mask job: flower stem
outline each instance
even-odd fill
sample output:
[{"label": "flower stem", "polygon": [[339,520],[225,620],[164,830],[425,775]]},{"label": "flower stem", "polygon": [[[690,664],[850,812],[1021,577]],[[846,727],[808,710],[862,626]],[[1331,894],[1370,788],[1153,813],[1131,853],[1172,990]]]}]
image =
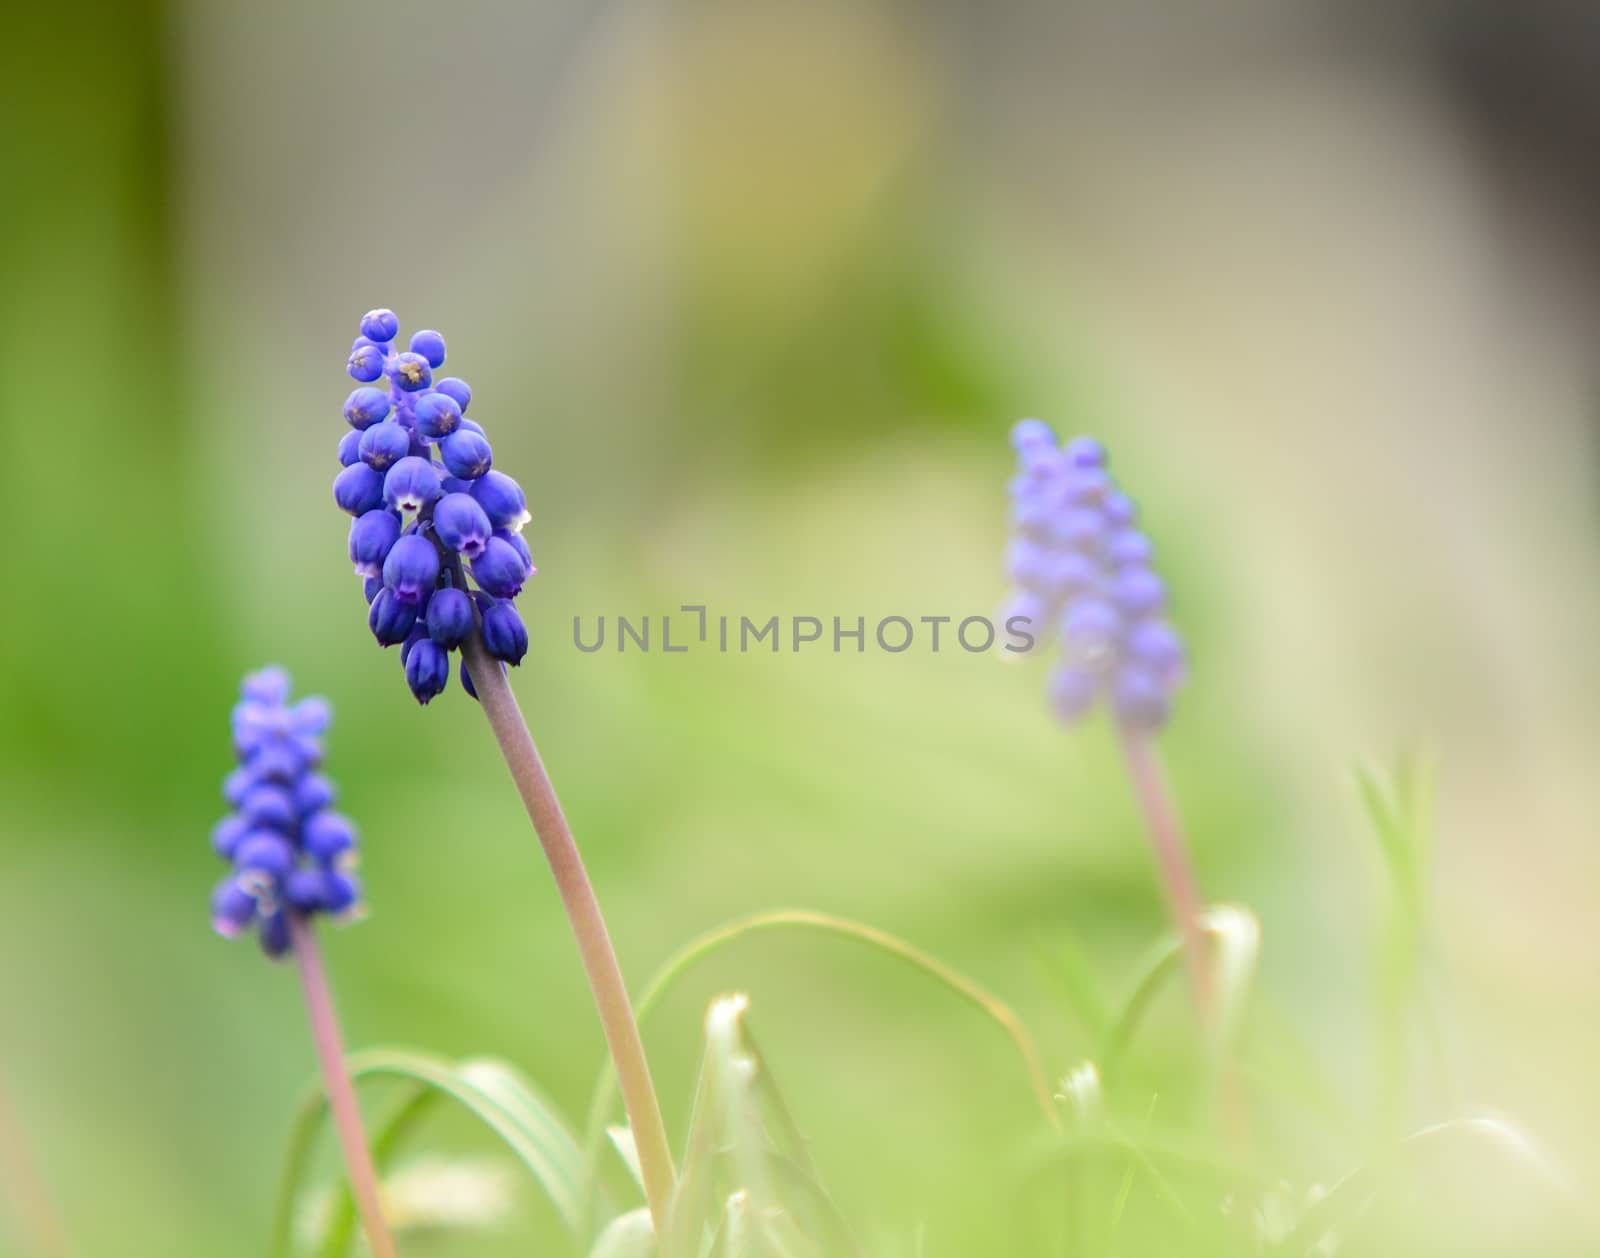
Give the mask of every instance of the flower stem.
[{"label": "flower stem", "polygon": [[601,1020],[629,1118],[656,1235],[662,1237],[675,1177],[672,1155],[632,1006],[601,911],[570,827],[502,667],[489,656],[477,633],[463,647],[463,654],[484,711],[543,848],[575,936]]},{"label": "flower stem", "polygon": [[340,1140],[352,1191],[359,1209],[373,1258],[396,1258],[396,1247],[383,1218],[378,1181],[365,1136],[354,1088],[346,1068],[340,1030],[319,948],[310,921],[290,911],[289,916],[293,953],[297,962],[330,1109]]},{"label": "flower stem", "polygon": [[1119,724],[1119,731],[1135,794],[1150,836],[1168,905],[1182,942],[1185,963],[1196,1004],[1203,1021],[1209,1021],[1213,1004],[1211,976],[1201,918],[1202,902],[1178,816],[1152,739],[1146,734]]}]

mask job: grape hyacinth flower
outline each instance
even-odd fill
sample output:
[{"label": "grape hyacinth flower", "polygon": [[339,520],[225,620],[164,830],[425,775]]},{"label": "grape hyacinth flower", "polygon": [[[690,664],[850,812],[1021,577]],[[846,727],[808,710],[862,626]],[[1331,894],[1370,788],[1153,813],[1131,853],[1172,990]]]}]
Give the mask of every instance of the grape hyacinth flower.
[{"label": "grape hyacinth flower", "polygon": [[407,684],[423,705],[448,686],[452,653],[460,651],[462,688],[479,701],[544,850],[585,967],[626,1106],[650,1213],[661,1236],[675,1180],[672,1155],[628,992],[575,839],[508,682],[504,666],[522,661],[530,639],[514,602],[535,569],[520,532],[530,518],[522,487],[498,468],[483,428],[466,414],[474,395],[463,379],[433,375],[445,364],[446,344],[437,331],[416,331],[404,352],[398,349],[399,321],[392,311],[376,308],[363,317],[346,366],[357,384],[343,406],[351,430],[339,441],[340,470],[332,486],[336,503],[352,516],[348,551],[369,606],[369,627],[381,646],[397,645]]},{"label": "grape hyacinth flower", "polygon": [[348,820],[331,809],[337,795],[332,782],[319,771],[323,756],[321,737],[331,718],[329,705],[319,697],[288,703],[289,680],[280,669],[267,669],[247,676],[232,715],[233,741],[239,765],[224,781],[224,795],[234,810],[213,829],[212,848],[231,868],[212,894],[212,924],[218,933],[231,939],[255,927],[263,951],[277,959],[292,949],[287,920],[292,913],[310,919],[321,914],[343,922],[359,914],[362,893],[352,871],[357,857],[356,831]]},{"label": "grape hyacinth flower", "polygon": [[289,678],[281,669],[269,668],[245,676],[232,717],[233,749],[239,764],[224,780],[223,792],[233,811],[212,830],[212,848],[231,868],[212,895],[212,926],[229,939],[256,927],[262,950],[273,959],[292,955],[298,967],[329,1102],[372,1253],[379,1258],[395,1258],[395,1249],[382,1215],[376,1177],[344,1057],[342,1039],[313,925],[319,915],[346,921],[360,909],[360,888],[352,873],[358,847],[352,823],[332,809],[337,792],[320,770],[323,758],[322,737],[331,720],[331,708],[323,698],[306,698],[291,704]]},{"label": "grape hyacinth flower", "polygon": [[[337,505],[352,516],[348,553],[370,607],[369,626],[381,646],[399,645],[406,683],[423,705],[449,685],[451,652],[458,651],[490,612],[500,629],[482,636],[487,650],[502,663],[516,665],[526,651],[527,637],[514,601],[536,570],[519,532],[530,517],[518,482],[493,467],[493,451],[479,423],[465,416],[473,391],[457,377],[434,377],[447,358],[444,338],[432,329],[413,333],[405,350],[398,349],[399,320],[391,310],[379,309],[364,315],[346,367],[358,386],[347,397],[342,412],[351,429],[339,443],[340,470],[332,487]],[[475,690],[463,661],[460,677],[469,695]],[[448,607],[433,615],[432,603],[443,594]]]},{"label": "grape hyacinth flower", "polygon": [[1060,643],[1060,656],[1049,681],[1050,706],[1063,724],[1076,725],[1103,703],[1113,715],[1161,871],[1169,904],[1184,944],[1188,968],[1202,1013],[1209,1007],[1209,976],[1204,960],[1200,897],[1176,814],[1154,749],[1154,739],[1170,719],[1174,694],[1186,675],[1186,654],[1182,640],[1167,618],[1168,590],[1153,566],[1154,547],[1136,524],[1137,508],[1109,474],[1105,448],[1090,436],[1059,443],[1053,429],[1038,419],[1023,419],[1011,431],[1020,469],[1010,484],[1013,532],[1006,561],[1014,589],[1004,615],[1025,618],[1041,644]]},{"label": "grape hyacinth flower", "polygon": [[1010,575],[1017,588],[1007,612],[1028,618],[1045,641],[1059,640],[1062,655],[1049,684],[1054,711],[1067,724],[1077,723],[1103,701],[1126,727],[1148,733],[1158,732],[1170,716],[1173,695],[1185,676],[1184,644],[1166,618],[1167,590],[1152,566],[1153,547],[1135,523],[1136,509],[1107,472],[1105,450],[1092,438],[1080,437],[1060,447],[1048,426],[1037,420],[1023,420],[1012,432],[1021,467],[1011,486],[1015,534],[1008,555]]}]

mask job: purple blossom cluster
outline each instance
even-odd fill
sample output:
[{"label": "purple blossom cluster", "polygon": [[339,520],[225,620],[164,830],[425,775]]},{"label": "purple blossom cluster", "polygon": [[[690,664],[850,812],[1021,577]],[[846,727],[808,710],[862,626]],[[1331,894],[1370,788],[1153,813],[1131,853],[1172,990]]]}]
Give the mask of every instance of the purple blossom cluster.
[{"label": "purple blossom cluster", "polygon": [[219,934],[232,939],[258,924],[261,948],[271,957],[280,957],[291,949],[288,913],[349,918],[360,909],[360,888],[352,873],[357,853],[355,830],[347,818],[332,810],[336,788],[319,770],[323,757],[321,737],[332,719],[329,703],[315,696],[289,704],[289,678],[281,669],[268,668],[243,678],[240,700],[232,711],[233,744],[240,765],[225,778],[223,792],[232,810],[212,831],[213,849],[232,868],[212,895],[212,925]]},{"label": "purple blossom cluster", "polygon": [[1109,476],[1104,448],[1092,438],[1078,437],[1060,446],[1051,427],[1034,418],[1015,425],[1011,439],[1019,459],[1019,471],[1010,484],[1014,535],[1006,559],[1015,590],[1007,612],[1042,628],[1041,641],[1058,640],[1063,654],[1050,680],[1051,705],[1064,723],[1077,723],[1104,698],[1126,728],[1156,732],[1169,718],[1173,695],[1187,671],[1184,643],[1166,618],[1167,588],[1152,566],[1153,547],[1136,525],[1136,507]]},{"label": "purple blossom cluster", "polygon": [[[513,602],[535,569],[520,531],[529,518],[524,493],[515,480],[492,467],[493,453],[480,424],[465,416],[473,393],[464,380],[433,374],[445,364],[445,341],[437,331],[414,332],[405,351],[398,349],[399,320],[390,309],[374,309],[363,317],[348,360],[348,373],[358,382],[342,408],[350,429],[338,445],[341,470],[332,486],[337,505],[352,516],[348,551],[369,605],[369,627],[381,646],[398,645],[407,684],[424,705],[448,685],[451,654],[480,629],[488,654],[506,663],[517,665],[528,649],[528,635]],[[476,697],[464,661],[459,672],[465,689]]]}]

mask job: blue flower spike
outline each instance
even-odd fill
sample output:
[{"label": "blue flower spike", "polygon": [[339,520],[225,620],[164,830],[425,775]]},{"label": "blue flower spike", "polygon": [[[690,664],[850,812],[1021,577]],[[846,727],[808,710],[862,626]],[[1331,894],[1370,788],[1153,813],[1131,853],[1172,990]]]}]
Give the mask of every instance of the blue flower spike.
[{"label": "blue flower spike", "polygon": [[269,668],[245,676],[232,716],[233,744],[240,766],[228,775],[225,791],[235,810],[212,830],[212,848],[230,868],[211,896],[212,925],[219,935],[232,939],[258,926],[260,946],[269,957],[280,958],[291,950],[288,914],[350,918],[360,910],[360,888],[351,875],[357,853],[355,832],[349,821],[331,810],[336,795],[332,783],[317,770],[323,758],[321,739],[332,717],[327,701],[314,697],[290,704],[288,676],[281,669]]},{"label": "blue flower spike", "polygon": [[1183,642],[1166,618],[1168,589],[1154,569],[1152,543],[1135,525],[1136,506],[1115,484],[1108,470],[1106,449],[1092,437],[1077,437],[1060,446],[1051,427],[1036,419],[1024,419],[1011,430],[1020,468],[1011,483],[1013,537],[1007,562],[1015,588],[1007,614],[1027,616],[1040,643],[1059,642],[1063,656],[1048,686],[1052,707],[1063,723],[1076,724],[1104,701],[1129,730],[1155,734],[1169,720],[1174,693],[1184,678],[1186,660]]},{"label": "blue flower spike", "polygon": [[[338,507],[352,516],[348,556],[363,585],[370,631],[381,646],[398,645],[407,685],[423,705],[448,687],[452,654],[480,631],[489,655],[515,666],[528,652],[528,633],[513,603],[536,570],[521,532],[530,517],[521,485],[494,466],[494,453],[481,424],[464,416],[473,398],[470,386],[459,377],[438,375],[446,362],[446,342],[439,332],[423,328],[402,339],[397,315],[380,307],[362,316],[347,365],[357,387],[347,396],[333,494]],[[271,822],[294,803],[293,783],[286,798],[249,795],[254,780],[235,782],[238,806]],[[299,901],[334,903],[344,891],[324,885],[318,901],[312,879],[297,880]],[[229,827],[213,837],[218,851],[242,849],[248,836]],[[271,913],[259,910],[249,921],[260,922],[264,941],[279,930]],[[1134,601],[1155,596],[1130,584],[1123,597]],[[463,689],[476,698],[463,670]]]}]

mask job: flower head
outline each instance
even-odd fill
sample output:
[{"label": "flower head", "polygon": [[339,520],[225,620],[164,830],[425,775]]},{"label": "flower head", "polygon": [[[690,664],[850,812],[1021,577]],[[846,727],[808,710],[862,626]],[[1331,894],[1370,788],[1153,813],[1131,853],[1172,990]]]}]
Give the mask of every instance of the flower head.
[{"label": "flower head", "polygon": [[258,925],[260,944],[269,956],[280,957],[291,947],[287,914],[349,916],[360,906],[360,888],[352,874],[356,851],[355,831],[347,819],[332,810],[335,788],[318,770],[323,756],[321,738],[332,717],[327,701],[312,697],[290,704],[288,676],[280,669],[270,668],[245,676],[232,716],[233,742],[239,765],[225,780],[224,792],[235,810],[212,830],[212,849],[232,868],[212,894],[212,924],[219,934],[232,938]]},{"label": "flower head", "polygon": [[402,349],[395,313],[376,308],[364,316],[347,365],[356,386],[342,408],[349,427],[338,446],[341,469],[334,480],[334,498],[353,517],[348,552],[369,606],[369,627],[381,645],[400,645],[405,679],[422,704],[446,688],[450,674],[449,655],[481,628],[488,653],[515,665],[527,650],[527,636],[511,602],[536,570],[520,533],[529,516],[523,491],[514,479],[493,467],[493,452],[480,424],[465,416],[473,391],[459,377],[435,375],[447,358],[444,338],[434,330],[417,330]]},{"label": "flower head", "polygon": [[351,872],[355,862],[355,828],[333,809],[335,787],[322,773],[322,736],[334,714],[325,699],[311,698],[290,704],[290,680],[282,669],[263,669],[245,676],[234,712],[234,752],[239,762],[221,788],[234,809],[211,830],[211,847],[231,868],[211,895],[211,926],[229,939],[257,926],[266,956],[280,957],[291,948],[287,914],[349,916],[360,905],[361,891]]},{"label": "flower head", "polygon": [[1026,419],[1014,426],[1011,439],[1019,459],[1019,472],[1011,483],[1013,537],[1008,554],[1008,569],[1015,588],[1008,616],[1023,616],[1041,629],[1041,641],[1058,640],[1063,655],[1050,681],[1051,704],[1062,721],[1076,723],[1104,699],[1127,727],[1150,733],[1162,727],[1170,715],[1172,696],[1186,673],[1183,642],[1165,618],[1168,590],[1152,566],[1153,547],[1135,524],[1135,504],[1117,488],[1106,467],[1106,450],[1092,438],[1080,437],[1060,446],[1053,431],[1040,420]]}]

